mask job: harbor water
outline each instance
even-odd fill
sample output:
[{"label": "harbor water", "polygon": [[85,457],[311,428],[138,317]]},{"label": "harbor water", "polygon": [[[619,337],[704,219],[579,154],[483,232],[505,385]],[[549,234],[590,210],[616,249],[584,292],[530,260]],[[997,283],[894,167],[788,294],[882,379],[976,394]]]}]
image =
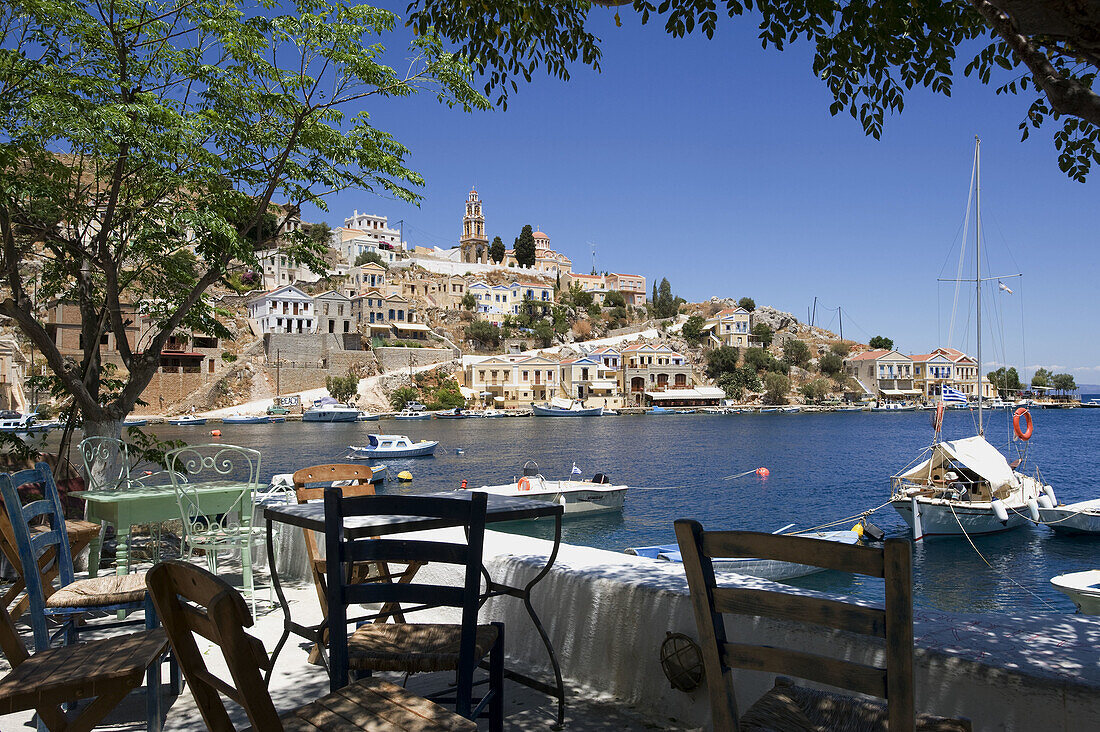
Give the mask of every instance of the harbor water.
[{"label": "harbor water", "polygon": [[[349,424],[286,423],[266,425],[148,426],[159,438],[209,443],[211,428],[222,430],[217,441],[260,449],[263,478],[313,464],[342,461],[349,445],[366,443],[368,432],[398,433],[441,442],[434,457],[388,461],[389,478],[382,491],[418,493],[457,489],[464,479],[472,486],[511,482],[527,460],[535,460],[547,478],[567,477],[575,462],[587,478],[599,471],[631,487],[622,513],[566,520],[564,542],[617,551],[630,547],[674,542],[673,520],[683,517],[699,519],[706,528],[772,531],[789,524],[805,530],[878,508],[869,519],[891,535],[904,536],[907,528],[888,504],[891,476],[916,458],[932,439],[930,412],[619,416],[595,418],[520,418],[372,422]],[[1029,526],[987,537],[934,539],[917,545],[914,556],[914,595],[918,607],[965,612],[1073,612],[1073,604],[1048,584],[1053,575],[1100,567],[1100,539],[1056,534],[1046,527]],[[1035,434],[1027,445],[1026,469],[1038,467],[1064,503],[1100,497],[1096,460],[1100,443],[1100,409],[1034,410]],[[801,586],[874,598],[880,590],[847,574],[828,572],[793,581]],[[1011,444],[1010,411],[986,412],[986,438],[1012,460],[1020,443]],[[944,440],[972,436],[976,428],[976,414],[955,409],[945,415]],[[508,527],[531,535],[545,535],[550,526]],[[393,477],[402,469],[412,472],[413,482],[397,483]],[[765,466],[771,474],[729,478]],[[853,517],[835,528],[850,528]]]}]

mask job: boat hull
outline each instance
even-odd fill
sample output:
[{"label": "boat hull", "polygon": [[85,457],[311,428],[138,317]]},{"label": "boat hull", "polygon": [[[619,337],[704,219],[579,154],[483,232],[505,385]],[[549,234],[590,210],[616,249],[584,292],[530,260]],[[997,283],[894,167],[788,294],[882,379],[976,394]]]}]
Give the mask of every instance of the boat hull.
[{"label": "boat hull", "polygon": [[196,426],[200,426],[205,425],[207,420],[204,418],[184,418],[180,419],[172,419],[168,420],[169,424],[177,426],[187,426],[191,425]]},{"label": "boat hull", "polygon": [[350,446],[351,452],[349,456],[355,459],[366,459],[370,460],[377,459],[420,457],[432,456],[438,444],[436,440],[428,443],[407,448],[387,449],[380,449],[365,447]]},{"label": "boat hull", "polygon": [[1100,615],[1100,570],[1090,570],[1081,572],[1070,573],[1054,577],[1050,581],[1055,588],[1069,596],[1082,614],[1093,615]]},{"label": "boat hull", "polygon": [[[1003,523],[997,518],[989,502],[970,503],[937,499],[917,499],[920,514],[921,534],[915,540],[946,537],[978,536],[1002,532],[1025,526],[1028,522],[1026,505],[1017,506],[1006,503],[1009,518]],[[904,498],[891,501],[892,505],[906,523],[913,535],[914,521],[912,499]]]},{"label": "boat hull", "polygon": [[1039,508],[1040,521],[1053,530],[1069,534],[1100,534],[1100,499],[1050,508]]},{"label": "boat hull", "polygon": [[603,407],[572,409],[568,409],[549,406],[538,405],[532,404],[532,411],[534,416],[553,417],[579,417],[602,416],[603,412]]},{"label": "boat hull", "polygon": [[307,410],[303,413],[302,422],[309,422],[332,423],[344,423],[357,421],[359,412],[352,410]]},{"label": "boat hull", "polygon": [[564,506],[564,515],[570,517],[586,516],[603,513],[621,511],[624,505],[628,487],[572,481],[547,481],[542,487],[530,490],[521,490],[514,484],[499,486],[485,486],[468,490],[491,493],[498,495],[557,503]]},{"label": "boat hull", "polygon": [[264,416],[230,417],[223,418],[223,424],[268,424],[272,420],[268,417]]}]

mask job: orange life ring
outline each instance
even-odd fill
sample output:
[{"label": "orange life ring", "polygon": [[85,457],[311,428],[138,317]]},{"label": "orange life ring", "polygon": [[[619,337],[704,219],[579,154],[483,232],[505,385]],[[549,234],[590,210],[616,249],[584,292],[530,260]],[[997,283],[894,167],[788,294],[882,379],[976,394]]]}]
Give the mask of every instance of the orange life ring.
[{"label": "orange life ring", "polygon": [[517,487],[519,491],[527,491],[531,490],[529,478],[525,476],[520,478],[518,482]]},{"label": "orange life ring", "polygon": [[[1033,422],[1029,411],[1025,408],[1021,407],[1014,412],[1013,421],[1014,432],[1018,438],[1025,441],[1029,440],[1032,435],[1033,429]],[[1021,429],[1021,419],[1026,422],[1026,429]]]}]

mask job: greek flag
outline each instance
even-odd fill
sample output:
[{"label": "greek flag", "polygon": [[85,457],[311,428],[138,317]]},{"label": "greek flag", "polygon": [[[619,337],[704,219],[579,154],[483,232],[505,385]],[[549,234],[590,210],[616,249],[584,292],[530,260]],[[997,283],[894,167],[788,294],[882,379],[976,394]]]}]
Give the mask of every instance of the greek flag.
[{"label": "greek flag", "polygon": [[942,388],[941,397],[942,401],[946,403],[961,404],[965,405],[968,404],[968,400],[965,394],[957,390],[950,387],[945,386]]},{"label": "greek flag", "polygon": [[574,462],[572,466],[571,475],[581,475],[583,474],[580,468],[578,468],[575,462]]}]

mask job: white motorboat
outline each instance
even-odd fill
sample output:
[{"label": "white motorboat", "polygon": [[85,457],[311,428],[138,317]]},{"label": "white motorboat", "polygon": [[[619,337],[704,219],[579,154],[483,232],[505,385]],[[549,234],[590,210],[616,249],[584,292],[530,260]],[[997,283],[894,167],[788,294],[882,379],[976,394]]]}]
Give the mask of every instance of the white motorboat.
[{"label": "white motorboat", "polygon": [[[467,489],[502,496],[527,498],[562,504],[565,516],[584,516],[622,510],[628,486],[612,484],[607,476],[597,473],[591,481],[579,480],[549,480],[542,475],[533,460],[524,465],[523,475],[507,484]],[[574,464],[575,475],[580,475]]]},{"label": "white motorboat", "polygon": [[31,413],[24,415],[14,411],[8,410],[4,410],[0,415],[0,431],[7,432],[24,431],[28,431],[34,428],[36,413]]},{"label": "white motorboat", "polygon": [[348,446],[351,451],[349,457],[355,459],[371,459],[416,457],[431,456],[438,445],[438,441],[423,440],[415,443],[411,441],[408,436],[391,434],[370,434],[368,438],[368,446]]},{"label": "white motorboat", "polygon": [[[257,503],[263,502],[264,499],[277,494],[281,491],[285,494],[294,492],[293,473],[273,474],[269,486],[257,492]],[[383,464],[369,466],[372,473],[370,483],[379,484],[384,482],[387,472],[387,466]],[[335,481],[331,485],[350,485],[355,481],[349,480]],[[291,498],[289,502],[293,503],[295,499]],[[279,502],[270,499],[269,502]]]},{"label": "white motorboat", "polygon": [[[824,571],[824,568],[784,561],[756,558],[717,558],[712,560],[714,569],[778,581],[805,576]],[[626,553],[648,558],[682,564],[682,558],[678,544],[669,544],[646,547],[627,548]],[[804,537],[837,542],[844,544],[855,544],[859,542],[859,535],[850,529],[840,531],[822,531],[797,534]]]},{"label": "white motorboat", "polygon": [[1044,506],[1038,507],[1039,521],[1054,530],[1071,534],[1076,533],[1100,534],[1100,498],[1066,505]]},{"label": "white motorboat", "polygon": [[881,403],[870,410],[876,412],[889,411],[915,411],[917,407],[914,404],[890,403]]},{"label": "white motorboat", "polygon": [[185,415],[178,417],[169,419],[168,422],[170,425],[181,426],[201,426],[206,424],[206,418],[193,415]]},{"label": "white motorboat", "polygon": [[357,421],[363,422],[364,421],[378,421],[380,417],[378,414],[368,412],[364,411],[360,411],[357,416]]},{"label": "white motorboat", "polygon": [[407,408],[395,414],[393,418],[400,420],[428,420],[432,419],[432,414],[425,411],[414,410]]},{"label": "white motorboat", "polygon": [[494,408],[489,408],[484,410],[480,414],[480,416],[486,418],[502,418],[507,416],[504,411],[498,410]]},{"label": "white motorboat", "polygon": [[344,422],[356,422],[359,415],[359,410],[349,405],[340,403],[330,397],[325,397],[315,402],[313,406],[305,410],[302,417],[302,422],[323,422],[327,423]]},{"label": "white motorboat", "polygon": [[585,408],[582,403],[576,400],[555,399],[550,402],[540,405],[532,403],[531,407],[534,416],[602,416],[604,407]]},{"label": "white motorboat", "polygon": [[236,414],[227,416],[222,419],[223,424],[267,424],[271,421],[270,417],[263,415],[249,415]]},{"label": "white motorboat", "polygon": [[1055,588],[1069,596],[1081,613],[1089,615],[1100,615],[1100,570],[1089,570],[1085,571],[1065,574],[1054,577],[1050,581]]}]

